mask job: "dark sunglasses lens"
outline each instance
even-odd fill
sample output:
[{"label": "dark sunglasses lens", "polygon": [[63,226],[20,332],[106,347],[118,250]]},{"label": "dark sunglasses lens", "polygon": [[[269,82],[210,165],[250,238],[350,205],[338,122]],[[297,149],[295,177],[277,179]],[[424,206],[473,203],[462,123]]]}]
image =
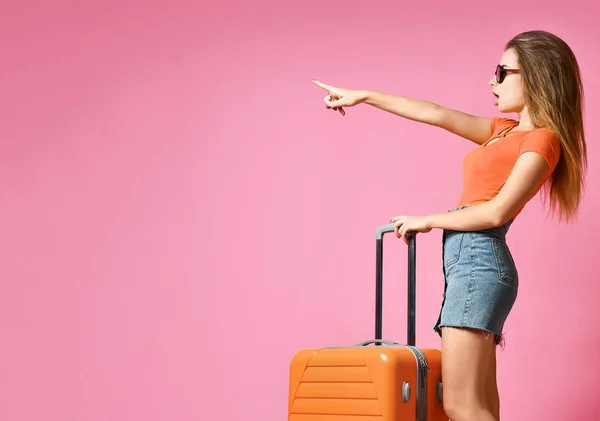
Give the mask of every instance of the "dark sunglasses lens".
[{"label": "dark sunglasses lens", "polygon": [[496,69],[496,74],[495,72],[496,79],[498,83],[502,83],[503,80],[506,73],[502,67],[498,65]]}]

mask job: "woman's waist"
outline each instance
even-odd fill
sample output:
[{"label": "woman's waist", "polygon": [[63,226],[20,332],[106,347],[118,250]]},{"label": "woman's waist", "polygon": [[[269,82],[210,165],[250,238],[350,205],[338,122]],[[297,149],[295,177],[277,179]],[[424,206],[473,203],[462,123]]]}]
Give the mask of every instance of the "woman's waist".
[{"label": "woman's waist", "polygon": [[[490,227],[477,230],[456,230],[444,229],[443,232],[444,238],[454,235],[462,233],[468,233],[474,236],[493,237],[504,241],[512,220],[511,220],[501,226],[497,227]],[[451,212],[461,210],[469,207],[473,205],[464,205],[449,210],[446,212]]]},{"label": "woman's waist", "polygon": [[444,239],[460,234],[467,234],[472,237],[492,237],[499,240],[505,241],[508,229],[503,226],[501,227],[492,227],[483,229],[466,231],[460,230],[453,230],[443,229],[443,235]]}]

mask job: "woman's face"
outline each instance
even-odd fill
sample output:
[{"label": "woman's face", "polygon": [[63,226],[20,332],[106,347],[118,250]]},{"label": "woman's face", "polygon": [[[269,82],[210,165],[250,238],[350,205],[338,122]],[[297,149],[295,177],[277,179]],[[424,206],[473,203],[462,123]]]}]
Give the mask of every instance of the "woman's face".
[{"label": "woman's face", "polygon": [[[496,104],[500,112],[507,113],[513,112],[521,114],[525,108],[524,91],[522,83],[522,78],[520,73],[507,73],[501,83],[497,83],[496,76],[493,76],[489,83],[492,88],[492,92],[497,98]],[[513,50],[511,49],[505,51],[501,58],[500,65],[507,69],[519,69],[517,61],[517,57]]]}]

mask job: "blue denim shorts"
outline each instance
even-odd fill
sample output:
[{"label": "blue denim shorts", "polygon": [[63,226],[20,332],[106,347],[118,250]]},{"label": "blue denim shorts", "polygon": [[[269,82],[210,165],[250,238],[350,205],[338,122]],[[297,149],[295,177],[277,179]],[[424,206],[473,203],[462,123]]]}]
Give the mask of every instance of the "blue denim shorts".
[{"label": "blue denim shorts", "polygon": [[[444,292],[439,317],[433,329],[441,336],[441,326],[469,328],[476,329],[494,334],[496,344],[503,342],[503,330],[505,322],[516,300],[518,288],[518,273],[510,251],[506,242],[506,234],[512,220],[503,225],[504,226],[475,231],[458,231],[444,230],[442,237],[442,258],[444,278]],[[468,206],[464,206],[449,211],[459,210]]]}]

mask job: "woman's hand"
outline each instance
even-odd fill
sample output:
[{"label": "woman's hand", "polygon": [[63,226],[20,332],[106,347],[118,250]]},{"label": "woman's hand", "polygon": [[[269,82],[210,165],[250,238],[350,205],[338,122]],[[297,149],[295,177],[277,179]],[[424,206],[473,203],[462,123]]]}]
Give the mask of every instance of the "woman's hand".
[{"label": "woman's hand", "polygon": [[414,233],[418,232],[425,233],[430,232],[432,228],[427,217],[423,216],[395,216],[391,221],[395,226],[394,232],[398,238],[402,238],[407,245],[409,242],[408,236]]},{"label": "woman's hand", "polygon": [[366,92],[362,91],[339,88],[327,85],[319,81],[313,80],[313,83],[328,92],[328,94],[324,99],[326,106],[326,108],[338,111],[343,115],[345,115],[345,111],[342,107],[350,107],[362,103],[366,98]]}]

